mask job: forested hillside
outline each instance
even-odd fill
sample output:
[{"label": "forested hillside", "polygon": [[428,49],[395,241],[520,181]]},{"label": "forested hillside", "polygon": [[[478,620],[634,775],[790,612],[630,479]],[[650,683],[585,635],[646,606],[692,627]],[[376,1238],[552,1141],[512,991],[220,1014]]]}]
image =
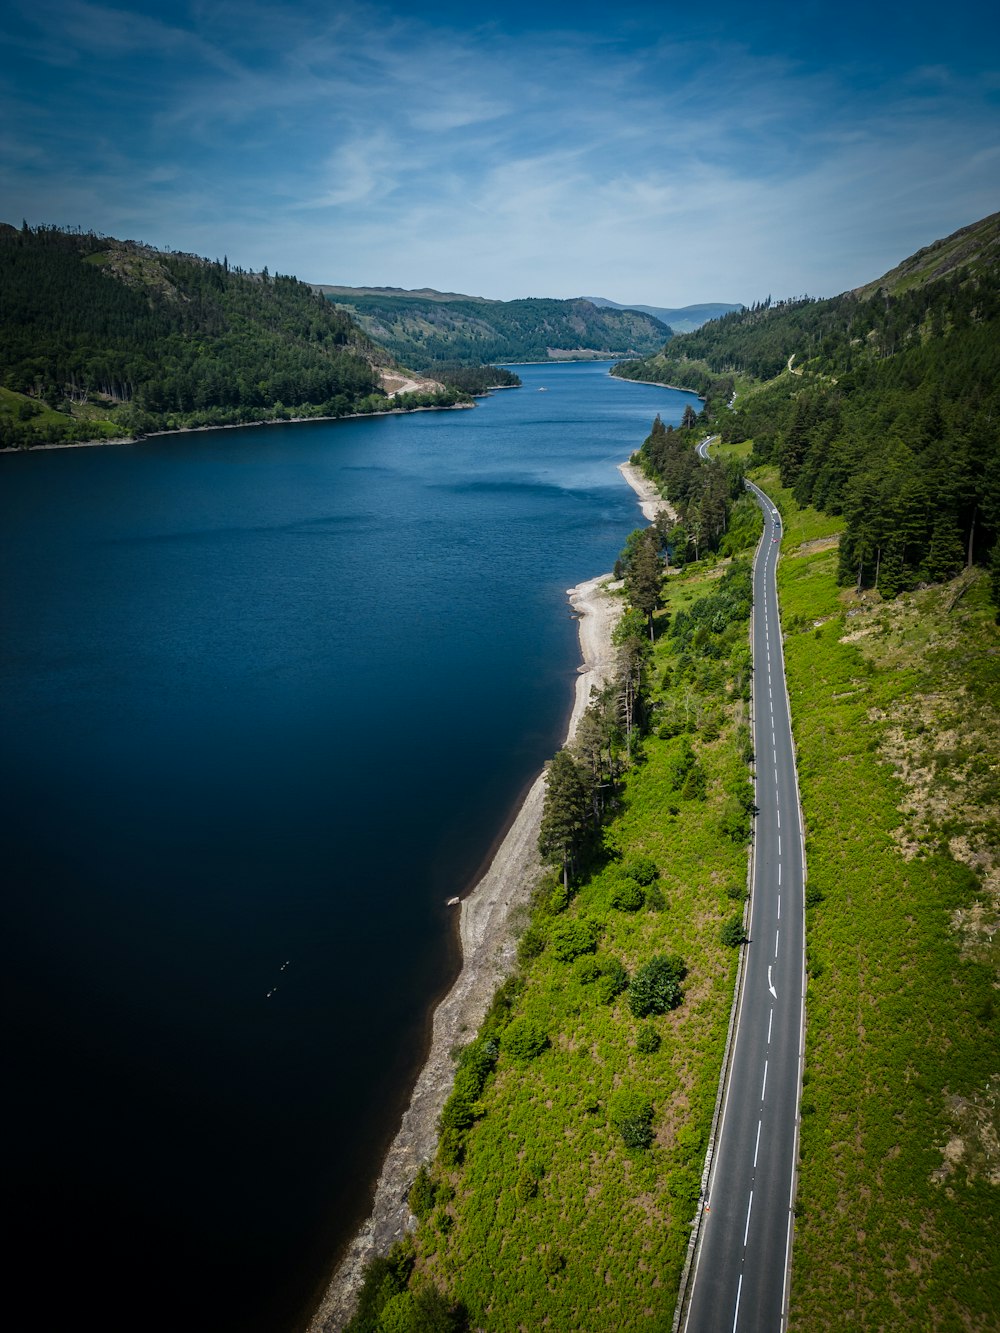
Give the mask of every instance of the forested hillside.
[{"label": "forested hillside", "polygon": [[[767,301],[673,340],[657,357],[615,368],[623,376],[691,386],[706,395],[712,424],[726,442],[754,441],[751,465],[777,462],[782,484],[791,488],[798,502],[845,518],[840,548],[840,579],[887,595],[952,576],[970,563],[990,564],[996,601],[1000,603],[1000,215],[995,215],[915,255],[879,282],[829,300]],[[727,404],[738,383],[741,392],[730,408]]]},{"label": "forested hillside", "polygon": [[599,309],[584,298],[570,301],[534,298],[503,302],[431,292],[372,293],[371,289],[319,288],[331,301],[349,313],[373,339],[388,349],[396,358],[420,371],[434,373],[439,362],[481,363],[643,355],[658,348],[671,333],[668,327],[650,315],[631,310]]},{"label": "forested hillside", "polygon": [[[2,226],[0,240],[0,446],[20,446],[202,425],[218,425],[305,415],[335,416],[387,407],[377,372],[390,359],[344,314],[293,277],[248,273],[227,264],[88,233]],[[457,401],[455,390],[433,401]]]}]

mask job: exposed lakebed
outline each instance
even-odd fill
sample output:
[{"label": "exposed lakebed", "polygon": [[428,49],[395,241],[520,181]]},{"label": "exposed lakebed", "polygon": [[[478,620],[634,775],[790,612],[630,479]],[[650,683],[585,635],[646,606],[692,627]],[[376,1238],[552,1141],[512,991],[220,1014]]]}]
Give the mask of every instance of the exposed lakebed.
[{"label": "exposed lakebed", "polygon": [[18,1250],[51,1276],[27,1296],[100,1314],[103,1328],[277,1331],[296,1327],[357,1221],[420,1062],[431,1008],[458,968],[447,898],[469,887],[526,787],[564,736],[579,655],[565,589],[608,568],[640,513],[615,466],[640,444],[656,411],[676,422],[692,395],[609,379],[605,364],[518,367],[525,388],[490,398],[474,410],[163,437],[137,445],[7,457],[2,464],[2,787],[10,910],[6,973],[12,988]]}]

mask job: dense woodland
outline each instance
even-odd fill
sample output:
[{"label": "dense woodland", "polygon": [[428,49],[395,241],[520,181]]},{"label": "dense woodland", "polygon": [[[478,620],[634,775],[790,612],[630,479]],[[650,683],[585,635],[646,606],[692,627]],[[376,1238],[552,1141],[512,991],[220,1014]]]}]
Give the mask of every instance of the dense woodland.
[{"label": "dense woodland", "polygon": [[345,295],[342,289],[328,294],[328,299],[349,313],[371,337],[405,364],[436,377],[441,363],[539,362],[549,360],[553,349],[569,355],[640,356],[658,349],[671,332],[661,321],[641,312],[596,307],[587,300],[559,300],[535,298],[505,302],[417,295]]},{"label": "dense woodland", "polygon": [[[389,404],[379,385],[378,364],[389,360],[347,316],[295,278],[267,273],[251,274],[229,265],[82,232],[0,227],[0,446],[14,446],[205,425],[220,425],[304,415],[331,416],[385,409]],[[462,395],[452,388],[428,400],[445,406]]]},{"label": "dense woodland", "polygon": [[465,365],[455,362],[442,362],[435,365],[433,377],[445,386],[473,396],[483,395],[496,388],[519,388],[523,382],[517,374],[505,368],[492,365]]},{"label": "dense woodland", "polygon": [[[617,368],[625,376],[693,386],[708,396],[706,419],[729,442],[753,440],[752,465],[775,461],[798,502],[845,518],[840,550],[840,579],[890,596],[923,583],[947,579],[972,562],[990,565],[996,601],[1000,604],[1000,277],[997,240],[997,218],[978,224],[975,251],[959,252],[959,265],[942,274],[930,263],[907,269],[905,280],[823,301],[764,302],[673,340],[657,358]],[[728,406],[738,378],[759,383]]]}]

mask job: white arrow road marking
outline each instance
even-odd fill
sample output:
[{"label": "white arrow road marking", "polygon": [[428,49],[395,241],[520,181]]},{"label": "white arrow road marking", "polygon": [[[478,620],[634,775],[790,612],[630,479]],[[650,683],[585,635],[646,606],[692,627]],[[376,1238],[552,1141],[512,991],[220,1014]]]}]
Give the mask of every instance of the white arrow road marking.
[{"label": "white arrow road marking", "polygon": [[772,969],[770,965],[768,967],[768,988],[773,997],[777,998],[776,991],[773,986],[772,975]]}]

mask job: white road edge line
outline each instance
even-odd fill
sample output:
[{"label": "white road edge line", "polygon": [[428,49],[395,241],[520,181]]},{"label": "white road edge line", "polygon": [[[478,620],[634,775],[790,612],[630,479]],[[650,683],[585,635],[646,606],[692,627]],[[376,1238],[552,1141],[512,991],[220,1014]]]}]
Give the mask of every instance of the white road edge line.
[{"label": "white road edge line", "polygon": [[733,1324],[733,1333],[735,1333],[739,1316],[739,1309],[743,1275],[741,1273],[739,1278]]}]

